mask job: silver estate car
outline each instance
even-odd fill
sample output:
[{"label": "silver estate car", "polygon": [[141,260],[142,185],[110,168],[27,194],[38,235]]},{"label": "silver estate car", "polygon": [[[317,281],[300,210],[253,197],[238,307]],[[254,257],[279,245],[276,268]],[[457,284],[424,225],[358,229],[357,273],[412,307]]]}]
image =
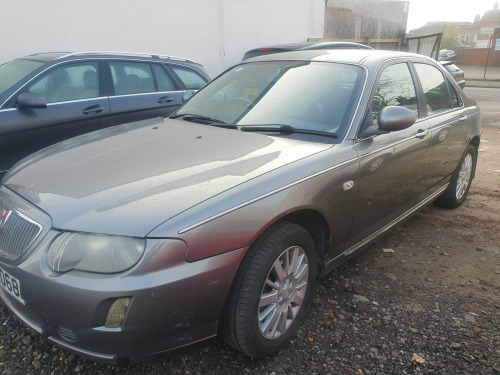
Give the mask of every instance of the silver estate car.
[{"label": "silver estate car", "polygon": [[93,360],[124,365],[152,359],[218,335],[234,348],[256,358],[274,354],[289,342],[303,319],[317,280],[430,201],[454,209],[465,200],[474,175],[481,131],[479,107],[434,60],[415,54],[369,50],[323,51],[294,52],[257,57],[235,65],[206,86],[170,116],[104,129],[59,143],[22,160],[4,177],[0,190],[0,297],[21,321],[59,346]]}]

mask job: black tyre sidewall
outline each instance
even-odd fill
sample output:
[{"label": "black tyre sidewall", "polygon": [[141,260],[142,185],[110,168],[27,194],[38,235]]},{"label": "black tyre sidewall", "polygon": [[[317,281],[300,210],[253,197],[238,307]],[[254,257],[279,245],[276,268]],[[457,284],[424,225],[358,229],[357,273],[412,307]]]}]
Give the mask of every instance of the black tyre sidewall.
[{"label": "black tyre sidewall", "polygon": [[[477,153],[475,148],[473,145],[469,145],[465,151],[456,168],[452,175],[450,182],[447,189],[445,191],[436,201],[436,204],[441,207],[448,208],[457,208],[464,202],[467,197],[475,172],[476,165],[477,161]],[[472,158],[472,167],[471,176],[469,180],[468,184],[464,193],[460,199],[456,199],[456,190],[460,171],[463,163],[465,159],[468,154],[470,154]]]},{"label": "black tyre sidewall", "polygon": [[[272,230],[249,255],[247,267],[242,274],[237,276],[244,278],[240,290],[234,292],[239,294],[236,307],[235,330],[239,348],[248,355],[259,358],[274,354],[287,344],[296,331],[303,320],[308,306],[312,297],[317,269],[317,257],[314,246],[314,241],[305,229],[295,224],[286,223]],[[258,305],[262,289],[269,272],[274,263],[284,250],[294,246],[300,246],[307,256],[309,269],[307,291],[300,311],[287,331],[277,338],[272,340],[267,339],[261,334],[258,324]]]}]

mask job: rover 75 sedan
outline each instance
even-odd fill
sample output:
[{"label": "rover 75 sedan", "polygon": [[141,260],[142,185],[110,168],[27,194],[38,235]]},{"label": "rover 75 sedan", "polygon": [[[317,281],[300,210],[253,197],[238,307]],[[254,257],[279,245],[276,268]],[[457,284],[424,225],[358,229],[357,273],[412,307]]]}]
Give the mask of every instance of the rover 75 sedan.
[{"label": "rover 75 sedan", "polygon": [[0,297],[18,318],[49,341],[72,352],[102,362],[125,365],[159,357],[218,335],[232,347],[256,358],[274,354],[290,341],[303,319],[317,280],[430,201],[452,209],[464,202],[474,176],[481,131],[479,107],[434,60],[419,55],[371,50],[310,51],[275,54],[250,59],[227,70],[166,118],[149,119],[108,128],[67,140],[35,153],[16,164],[5,177],[0,188]]}]

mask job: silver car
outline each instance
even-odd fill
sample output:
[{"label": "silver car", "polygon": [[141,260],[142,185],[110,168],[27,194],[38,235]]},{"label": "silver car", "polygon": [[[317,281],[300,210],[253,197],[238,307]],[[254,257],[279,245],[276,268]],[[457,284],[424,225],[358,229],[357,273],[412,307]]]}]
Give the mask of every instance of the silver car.
[{"label": "silver car", "polygon": [[108,363],[129,364],[155,358],[218,335],[236,349],[256,358],[274,354],[291,340],[302,320],[317,280],[430,201],[453,209],[465,200],[474,174],[480,138],[480,111],[475,101],[464,93],[436,61],[420,55],[369,50],[289,52],[251,59],[231,68],[193,96],[171,116],[113,127],[68,140],[43,150],[21,161],[4,177],[0,191],[0,297],[23,322],[55,344],[82,356]]}]

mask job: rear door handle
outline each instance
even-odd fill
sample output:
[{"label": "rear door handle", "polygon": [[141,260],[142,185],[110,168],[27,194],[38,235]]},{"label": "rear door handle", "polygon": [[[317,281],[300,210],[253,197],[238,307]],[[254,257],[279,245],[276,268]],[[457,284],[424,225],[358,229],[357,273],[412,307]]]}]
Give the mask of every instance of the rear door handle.
[{"label": "rear door handle", "polygon": [[164,104],[172,102],[174,99],[174,98],[166,96],[162,97],[158,99],[158,104]]},{"label": "rear door handle", "polygon": [[82,112],[82,114],[87,115],[91,115],[99,113],[103,111],[103,107],[102,106],[98,104],[99,105],[95,105],[85,108]]},{"label": "rear door handle", "polygon": [[430,133],[429,132],[428,130],[421,129],[420,128],[415,136],[417,138],[423,138]]}]

